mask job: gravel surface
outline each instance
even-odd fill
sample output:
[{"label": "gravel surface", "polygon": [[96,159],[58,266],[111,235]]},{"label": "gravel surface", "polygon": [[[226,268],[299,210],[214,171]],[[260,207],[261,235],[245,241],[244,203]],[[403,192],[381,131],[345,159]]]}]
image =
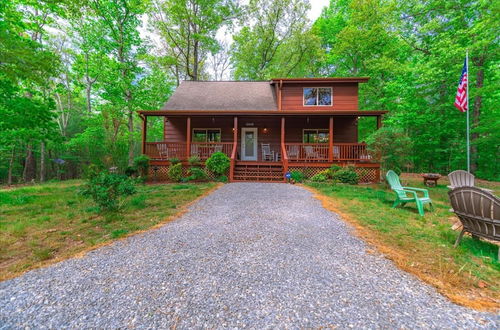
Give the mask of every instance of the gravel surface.
[{"label": "gravel surface", "polygon": [[43,269],[32,271],[18,278],[0,283],[0,328],[30,327],[35,328],[108,328],[129,327],[228,328],[241,327],[260,328],[348,327],[365,328],[495,328],[500,324],[498,315],[476,312],[453,304],[429,286],[395,267],[393,263],[379,255],[366,253],[367,245],[351,234],[351,229],[334,214],[324,209],[308,190],[292,185],[256,183],[230,183],[196,203],[181,218],[156,230],[137,235],[91,252],[84,257],[71,259]]}]

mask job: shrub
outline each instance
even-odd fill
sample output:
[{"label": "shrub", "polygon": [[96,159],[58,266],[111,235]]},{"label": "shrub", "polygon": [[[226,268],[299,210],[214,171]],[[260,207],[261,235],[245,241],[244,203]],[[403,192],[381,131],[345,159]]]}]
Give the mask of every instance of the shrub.
[{"label": "shrub", "polygon": [[175,164],[171,164],[169,167],[168,171],[168,175],[171,180],[175,182],[180,182],[182,178],[182,165],[181,163],[177,163]]},{"label": "shrub", "polygon": [[189,177],[185,179],[187,179],[187,181],[195,180],[198,181],[203,181],[208,180],[208,176],[204,170],[198,167],[191,167],[189,171]]},{"label": "shrub", "polygon": [[316,174],[310,179],[314,182],[324,182],[328,179],[328,175],[325,173],[321,173],[326,171],[324,171],[321,172]]},{"label": "shrub", "polygon": [[81,192],[82,195],[92,198],[98,206],[100,210],[118,210],[120,198],[135,194],[136,191],[133,180],[124,175],[112,173],[102,172],[88,180],[88,181],[84,186]]},{"label": "shrub", "polygon": [[179,158],[174,158],[176,157],[169,159],[169,160],[171,164],[171,165],[175,165],[181,162]]},{"label": "shrub", "polygon": [[206,164],[207,169],[219,176],[225,175],[228,170],[230,166],[230,160],[228,156],[221,152],[215,152],[207,159]]},{"label": "shrub", "polygon": [[138,172],[136,168],[132,166],[128,166],[125,170],[125,175],[129,177],[131,177],[136,176]]},{"label": "shrub", "polygon": [[329,169],[328,168],[329,177],[333,179],[334,175],[337,171],[341,170],[342,168],[341,166],[337,165],[333,164],[335,165],[331,165]]},{"label": "shrub", "polygon": [[218,177],[217,180],[218,182],[222,182],[224,183],[228,182],[228,177],[226,175],[222,175]]},{"label": "shrub", "polygon": [[188,163],[191,165],[195,166],[200,164],[201,160],[199,156],[194,155],[192,156],[188,159]]},{"label": "shrub", "polygon": [[137,156],[139,157],[134,158],[134,166],[141,177],[145,177],[148,175],[149,165],[150,158],[148,156],[144,155]]},{"label": "shrub", "polygon": [[352,169],[348,168],[343,168],[334,173],[334,175],[333,179],[336,181],[343,183],[354,184],[352,185],[358,184],[359,178],[359,177],[356,172]]},{"label": "shrub", "polygon": [[100,167],[94,164],[91,164],[85,168],[84,173],[84,178],[86,179],[90,179],[98,175],[102,170]]},{"label": "shrub", "polygon": [[299,182],[299,183],[303,181],[304,179],[304,174],[302,172],[298,171],[292,171],[291,174],[291,179],[295,181],[295,182]]}]

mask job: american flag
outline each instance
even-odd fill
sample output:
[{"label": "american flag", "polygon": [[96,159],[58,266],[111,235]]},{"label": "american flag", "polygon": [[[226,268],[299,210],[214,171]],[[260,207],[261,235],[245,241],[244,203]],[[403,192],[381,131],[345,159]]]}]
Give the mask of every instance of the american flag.
[{"label": "american flag", "polygon": [[455,107],[462,112],[466,112],[468,110],[467,93],[468,75],[467,60],[465,60],[458,86],[457,92],[454,104]]}]

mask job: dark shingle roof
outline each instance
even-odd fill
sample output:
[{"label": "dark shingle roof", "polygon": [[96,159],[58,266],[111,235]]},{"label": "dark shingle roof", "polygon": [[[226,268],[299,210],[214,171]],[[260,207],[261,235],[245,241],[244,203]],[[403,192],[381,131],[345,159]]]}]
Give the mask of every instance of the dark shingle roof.
[{"label": "dark shingle roof", "polygon": [[182,81],[173,94],[163,107],[162,110],[184,110],[188,111],[221,110],[235,111],[242,110],[277,110],[276,97],[273,85],[268,81],[254,81],[250,82],[244,81]]}]

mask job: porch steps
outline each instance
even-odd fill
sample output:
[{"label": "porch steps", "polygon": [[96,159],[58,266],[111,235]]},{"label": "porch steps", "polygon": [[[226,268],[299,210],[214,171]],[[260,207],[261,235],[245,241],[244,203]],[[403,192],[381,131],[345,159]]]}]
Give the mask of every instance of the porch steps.
[{"label": "porch steps", "polygon": [[235,163],[233,182],[234,181],[240,182],[247,181],[284,182],[283,171],[283,167],[281,163],[263,164]]}]

